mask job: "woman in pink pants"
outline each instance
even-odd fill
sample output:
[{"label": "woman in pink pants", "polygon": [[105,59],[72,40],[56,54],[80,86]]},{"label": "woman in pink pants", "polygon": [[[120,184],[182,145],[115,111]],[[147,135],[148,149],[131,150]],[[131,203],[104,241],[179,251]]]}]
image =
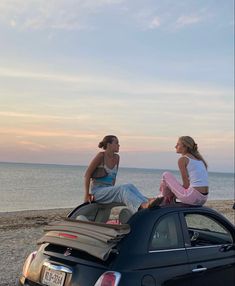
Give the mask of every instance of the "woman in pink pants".
[{"label": "woman in pink pants", "polygon": [[176,198],[183,203],[193,205],[203,205],[207,201],[208,195],[208,179],[207,164],[199,152],[197,145],[191,137],[187,136],[183,136],[179,138],[177,143],[175,147],[177,153],[183,155],[178,159],[178,164],[182,179],[183,184],[177,181],[177,180],[172,173],[168,172],[163,172],[160,188],[160,192],[161,194],[157,197],[163,197],[163,201],[162,204],[168,204],[173,202]]}]

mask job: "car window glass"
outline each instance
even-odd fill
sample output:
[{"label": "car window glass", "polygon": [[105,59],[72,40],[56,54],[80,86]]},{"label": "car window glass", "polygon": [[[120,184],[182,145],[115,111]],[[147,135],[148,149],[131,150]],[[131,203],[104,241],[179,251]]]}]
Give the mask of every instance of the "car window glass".
[{"label": "car window glass", "polygon": [[85,221],[89,221],[108,224],[123,224],[127,223],[130,218],[133,214],[126,206],[116,206],[108,205],[98,206],[94,204],[94,205],[87,206],[82,209],[78,211],[76,215],[74,215],[73,219]]},{"label": "car window glass", "polygon": [[109,219],[105,222],[108,224],[122,224],[127,223],[127,222],[132,215],[131,211],[125,206],[116,206],[118,207],[113,207],[110,213]]},{"label": "car window glass", "polygon": [[150,250],[159,250],[170,249],[179,247],[179,243],[180,239],[179,238],[179,232],[177,232],[176,216],[172,215],[167,215],[158,221],[154,229],[150,244]]},{"label": "car window glass", "polygon": [[185,218],[188,229],[188,233],[190,238],[190,246],[204,246],[231,243],[233,242],[231,233],[218,221],[213,218],[203,214],[185,214]]}]

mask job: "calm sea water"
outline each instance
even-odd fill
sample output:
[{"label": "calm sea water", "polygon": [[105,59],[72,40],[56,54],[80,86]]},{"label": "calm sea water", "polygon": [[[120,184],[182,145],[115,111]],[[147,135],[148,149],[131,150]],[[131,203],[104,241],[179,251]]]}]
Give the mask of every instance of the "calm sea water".
[{"label": "calm sea water", "polygon": [[[0,212],[23,210],[33,210],[57,208],[72,208],[82,203],[83,199],[83,178],[86,167],[80,166],[49,165],[35,164],[7,163],[0,163]],[[157,195],[161,176],[163,170],[149,169],[120,168],[117,179],[117,184],[128,183],[132,183],[138,187],[145,195],[151,197]],[[234,174],[230,173],[209,173],[210,191],[209,200],[234,199]],[[178,171],[173,171],[178,178],[180,179]]]}]

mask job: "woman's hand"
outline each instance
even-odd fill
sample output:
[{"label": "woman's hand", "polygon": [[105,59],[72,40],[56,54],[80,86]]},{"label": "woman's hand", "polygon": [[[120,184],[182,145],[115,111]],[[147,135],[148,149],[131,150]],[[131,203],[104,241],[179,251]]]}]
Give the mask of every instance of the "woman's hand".
[{"label": "woman's hand", "polygon": [[84,201],[85,202],[92,203],[90,202],[94,201],[95,197],[94,199],[94,195],[90,194],[89,194],[85,196]]}]

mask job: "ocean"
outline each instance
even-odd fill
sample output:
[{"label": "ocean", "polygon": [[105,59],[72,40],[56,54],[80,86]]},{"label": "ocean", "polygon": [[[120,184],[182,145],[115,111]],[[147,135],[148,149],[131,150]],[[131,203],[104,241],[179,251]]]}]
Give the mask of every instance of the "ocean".
[{"label": "ocean", "polygon": [[[9,163],[0,163],[0,212],[9,212],[23,210],[36,210],[60,208],[73,208],[83,202],[83,179],[86,168],[85,166],[78,166],[39,164]],[[158,191],[161,175],[166,170],[152,169],[128,168],[120,168],[118,174],[116,184],[128,183],[132,183],[144,194],[148,197],[155,197]],[[234,173],[221,173],[209,172],[209,181],[210,187],[209,200],[220,200],[229,199],[234,200]],[[180,179],[179,171],[172,171],[176,176]]]}]

